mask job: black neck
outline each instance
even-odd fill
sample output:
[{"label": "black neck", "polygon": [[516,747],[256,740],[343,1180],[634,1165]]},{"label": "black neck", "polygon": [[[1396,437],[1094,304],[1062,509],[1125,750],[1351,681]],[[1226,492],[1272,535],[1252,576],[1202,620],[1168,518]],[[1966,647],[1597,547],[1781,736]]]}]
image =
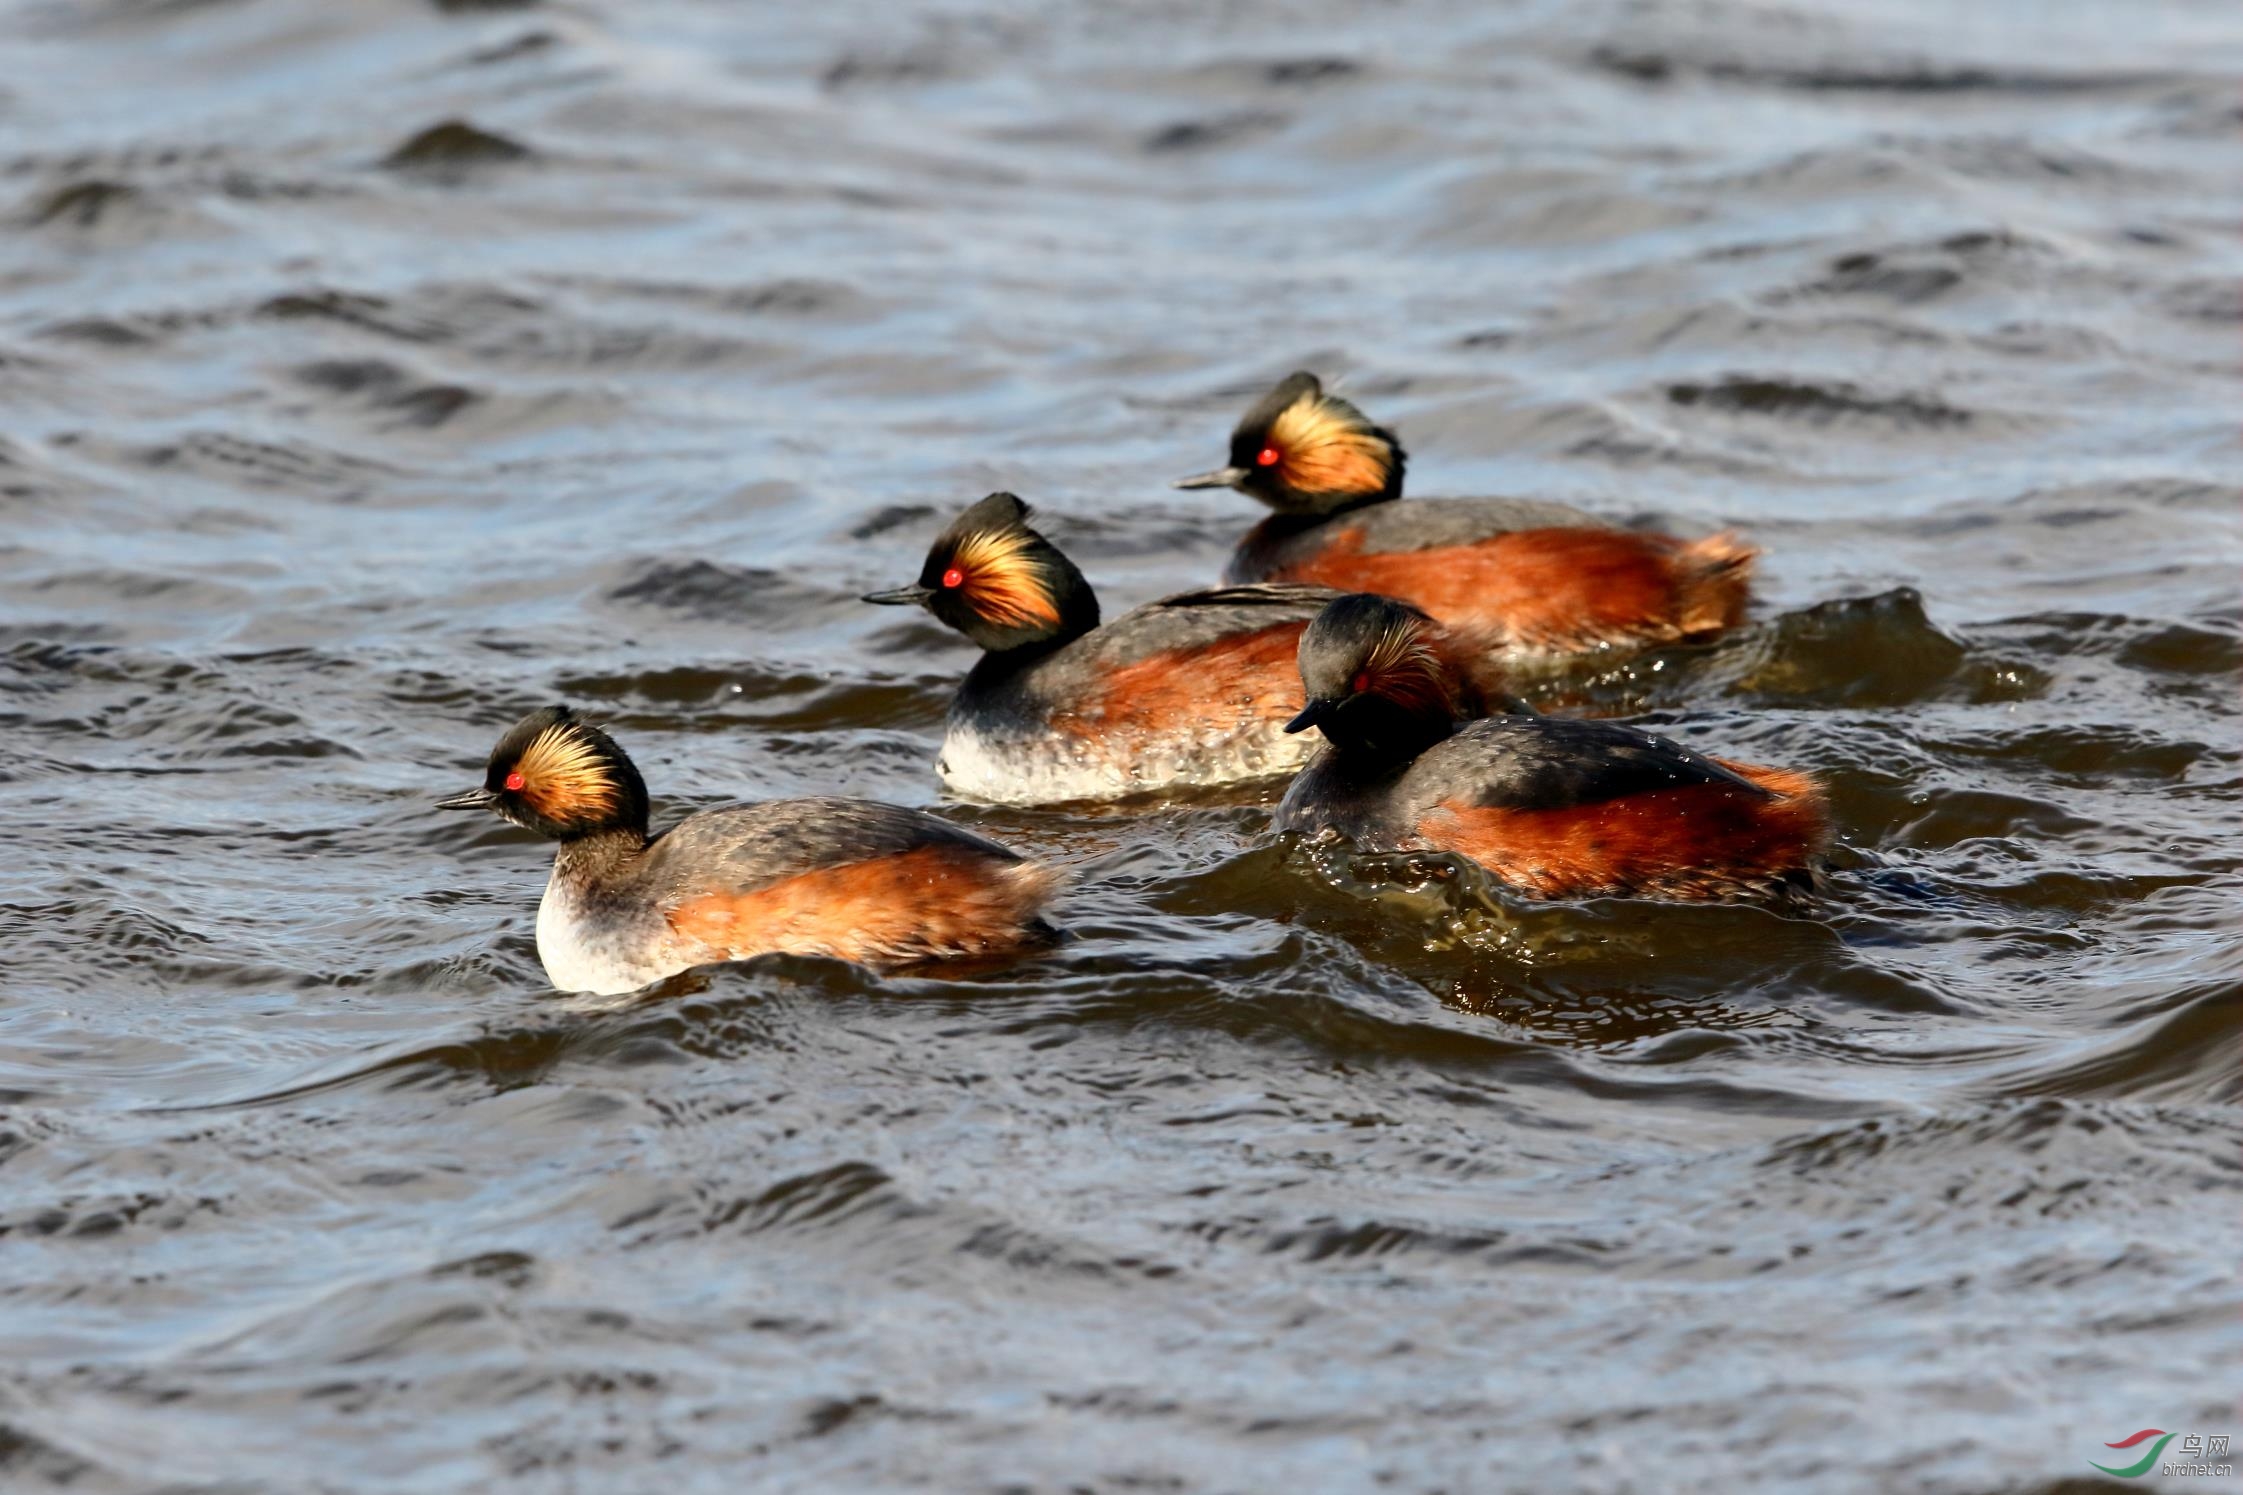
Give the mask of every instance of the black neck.
[{"label": "black neck", "polygon": [[1341,517],[1378,504],[1394,501],[1384,495],[1375,493],[1344,499],[1332,507],[1314,512],[1290,512],[1270,514],[1257,523],[1240,542],[1239,551],[1269,551],[1300,535]]},{"label": "black neck", "polygon": [[1460,723],[1450,716],[1406,709],[1373,696],[1357,702],[1344,727],[1337,723],[1326,732],[1338,761],[1350,775],[1371,776],[1401,768],[1455,733]]},{"label": "black neck", "polygon": [[992,686],[1007,681],[1054,654],[1091,630],[1083,628],[1001,650],[986,650],[968,672],[962,689]]},{"label": "black neck", "polygon": [[1378,504],[1393,501],[1400,495],[1383,492],[1373,492],[1352,496],[1348,496],[1308,517],[1313,522],[1320,522]]},{"label": "black neck", "polygon": [[643,829],[625,826],[612,828],[560,841],[556,857],[556,874],[566,880],[597,880],[611,874],[624,863],[643,852],[650,841]]}]

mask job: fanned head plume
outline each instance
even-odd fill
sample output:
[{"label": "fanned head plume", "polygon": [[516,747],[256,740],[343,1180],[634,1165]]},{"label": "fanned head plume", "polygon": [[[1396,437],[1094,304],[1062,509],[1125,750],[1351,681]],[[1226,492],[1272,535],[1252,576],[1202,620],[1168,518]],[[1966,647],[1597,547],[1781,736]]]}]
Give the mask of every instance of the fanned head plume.
[{"label": "fanned head plume", "polygon": [[1014,494],[993,493],[967,509],[932,545],[917,585],[868,595],[867,602],[924,604],[936,617],[989,652],[1071,640],[1099,625],[1098,605],[1088,583],[1064,555],[1028,523],[1031,510]]},{"label": "fanned head plume", "polygon": [[1459,679],[1444,652],[1436,625],[1427,615],[1400,601],[1370,594],[1354,594],[1331,601],[1303,633],[1297,652],[1307,706],[1288,728],[1291,732],[1315,726],[1340,750],[1380,753],[1415,752],[1448,735],[1466,712],[1462,703],[1470,687]]},{"label": "fanned head plume", "polygon": [[628,829],[644,834],[648,818],[648,799],[642,779],[622,749],[602,730],[577,720],[568,706],[543,708],[523,718],[503,737],[489,758],[483,787],[441,802],[449,808],[487,808],[510,822],[550,838],[568,840],[609,830]]},{"label": "fanned head plume", "polygon": [[1229,467],[1178,481],[1180,487],[1230,486],[1255,497],[1282,514],[1324,514],[1400,496],[1407,456],[1392,433],[1375,425],[1349,401],[1326,392],[1312,373],[1292,373],[1251,409],[1232,434]]}]

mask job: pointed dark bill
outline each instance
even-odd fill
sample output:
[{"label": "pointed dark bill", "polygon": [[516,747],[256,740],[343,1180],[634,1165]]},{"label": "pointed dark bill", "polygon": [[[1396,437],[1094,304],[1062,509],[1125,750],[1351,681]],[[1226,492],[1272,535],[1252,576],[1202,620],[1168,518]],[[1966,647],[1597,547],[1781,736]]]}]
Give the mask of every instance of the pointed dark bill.
[{"label": "pointed dark bill", "polygon": [[907,586],[864,594],[861,600],[867,603],[883,605],[924,605],[934,594],[933,589],[914,584]]},{"label": "pointed dark bill", "polygon": [[1173,480],[1171,486],[1178,489],[1202,489],[1224,487],[1237,487],[1250,475],[1247,469],[1231,466],[1196,475]]}]

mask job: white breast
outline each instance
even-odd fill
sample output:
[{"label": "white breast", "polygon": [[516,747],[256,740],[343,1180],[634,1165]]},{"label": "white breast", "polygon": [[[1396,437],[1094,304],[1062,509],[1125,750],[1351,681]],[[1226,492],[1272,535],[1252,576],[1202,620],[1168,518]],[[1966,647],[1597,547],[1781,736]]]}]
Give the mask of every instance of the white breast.
[{"label": "white breast", "polygon": [[626,922],[618,923],[586,909],[575,888],[560,879],[557,868],[540,902],[536,931],[538,953],[549,980],[558,990],[609,995],[627,993],[695,964],[676,951],[666,929],[651,930]]}]

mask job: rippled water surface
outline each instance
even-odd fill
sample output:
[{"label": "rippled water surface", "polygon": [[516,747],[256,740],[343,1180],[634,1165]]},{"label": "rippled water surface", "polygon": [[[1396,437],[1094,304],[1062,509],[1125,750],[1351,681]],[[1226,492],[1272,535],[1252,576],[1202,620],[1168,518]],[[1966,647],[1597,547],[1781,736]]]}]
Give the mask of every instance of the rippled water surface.
[{"label": "rippled water surface", "polygon": [[[0,10],[0,1101],[0,1485],[88,1491],[2058,1489],[2138,1427],[2243,1435],[2237,884],[2243,36],[2231,4],[1684,3],[692,5],[661,0],[52,0]],[[553,997],[531,939],[544,847],[433,808],[525,708],[567,698],[615,726],[669,813],[735,798],[831,790],[939,805],[929,763],[962,643],[855,595],[909,579],[940,519],[995,486],[1036,501],[1115,610],[1214,577],[1250,506],[1161,481],[1212,465],[1247,400],[1306,364],[1402,429],[1416,493],[1527,493],[1766,546],[1762,606],[1738,637],[1550,686],[1559,705],[1649,717],[1690,743],[1826,774],[1843,831],[1826,895],[1806,910],[1497,907],[1272,850],[1264,794],[1136,814],[946,811],[1074,867],[1066,946],[1023,963],[886,980],[818,961],[760,961],[618,1010]]]}]

